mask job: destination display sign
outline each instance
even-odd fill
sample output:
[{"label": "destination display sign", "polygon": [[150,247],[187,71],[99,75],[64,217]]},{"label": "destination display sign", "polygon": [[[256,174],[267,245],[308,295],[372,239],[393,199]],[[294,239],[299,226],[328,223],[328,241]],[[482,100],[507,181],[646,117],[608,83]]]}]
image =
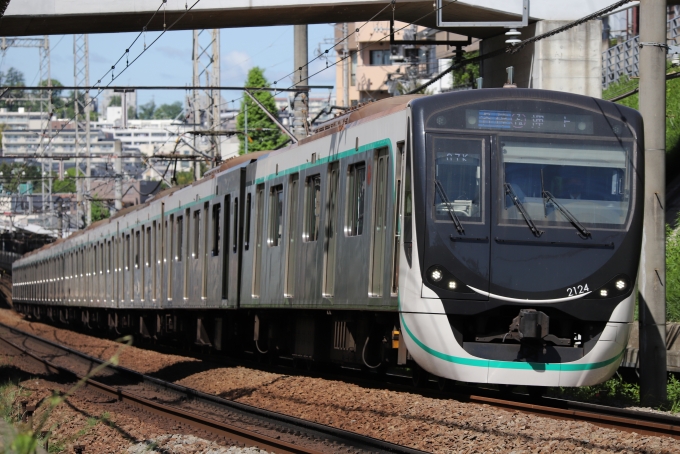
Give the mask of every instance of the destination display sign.
[{"label": "destination display sign", "polygon": [[562,114],[531,112],[521,112],[502,110],[466,110],[466,129],[510,130],[549,133],[589,135],[594,133],[593,117],[589,115]]}]

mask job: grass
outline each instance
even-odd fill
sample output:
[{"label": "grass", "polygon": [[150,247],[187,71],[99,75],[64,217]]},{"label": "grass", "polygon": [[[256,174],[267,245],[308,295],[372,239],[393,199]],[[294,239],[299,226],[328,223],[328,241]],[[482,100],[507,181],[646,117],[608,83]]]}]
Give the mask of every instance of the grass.
[{"label": "grass", "polygon": [[[674,231],[667,225],[666,256],[666,316],[668,322],[680,322],[680,227]],[[680,225],[680,215],[676,225]]]},{"label": "grass", "polygon": [[[14,426],[12,432],[0,447],[4,447],[4,452],[9,452],[15,454],[34,454],[39,445],[45,445],[41,435],[45,430],[48,439],[55,427],[46,428],[47,420],[52,412],[85,384],[86,380],[111,364],[118,365],[119,357],[123,350],[132,344],[132,336],[126,336],[118,340],[123,343],[110,359],[93,369],[87,376],[82,379],[67,392],[63,394],[55,394],[41,401],[40,408],[44,409],[39,416],[34,417],[33,428],[19,422],[21,415],[15,412],[17,397],[27,395],[28,392],[12,381],[0,386],[0,414],[6,421]],[[49,447],[49,452],[62,452],[68,442],[73,441],[86,434],[100,422],[110,425],[110,415],[105,411],[100,418],[92,417],[87,419],[86,427],[80,430],[74,435],[63,440],[50,440]]]},{"label": "grass", "polygon": [[[627,382],[617,373],[614,377],[603,383],[597,385],[571,388],[561,387],[549,388],[547,395],[549,396],[585,402],[619,407],[634,406],[640,406],[640,387],[638,383]],[[667,402],[657,408],[660,410],[670,411],[676,413],[680,412],[680,381],[673,374],[669,374],[667,386]]]}]

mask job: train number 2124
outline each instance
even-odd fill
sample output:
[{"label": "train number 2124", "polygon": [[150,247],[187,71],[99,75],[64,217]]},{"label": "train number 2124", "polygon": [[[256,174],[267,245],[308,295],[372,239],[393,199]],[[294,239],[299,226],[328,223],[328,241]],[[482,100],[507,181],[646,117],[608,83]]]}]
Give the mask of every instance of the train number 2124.
[{"label": "train number 2124", "polygon": [[569,287],[567,288],[568,296],[573,296],[581,294],[587,293],[590,291],[587,283],[583,285],[578,285],[573,287]]}]

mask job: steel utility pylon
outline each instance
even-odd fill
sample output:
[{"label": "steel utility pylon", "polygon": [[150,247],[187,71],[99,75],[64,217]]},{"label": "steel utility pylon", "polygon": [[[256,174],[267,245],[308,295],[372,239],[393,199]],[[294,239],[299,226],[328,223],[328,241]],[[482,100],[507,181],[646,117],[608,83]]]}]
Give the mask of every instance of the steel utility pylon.
[{"label": "steel utility pylon", "polygon": [[[39,135],[39,146],[37,155],[41,156],[40,162],[41,166],[43,204],[42,208],[44,216],[48,211],[53,215],[53,207],[51,197],[51,175],[52,165],[50,139],[52,134],[51,127],[52,106],[51,101],[52,93],[50,89],[46,91],[42,91],[37,95],[40,107],[41,127]],[[39,54],[39,84],[44,84],[49,87],[52,87],[51,72],[49,36],[46,35],[42,38],[26,38],[20,37],[12,38],[2,37],[0,41],[0,50],[5,51],[10,47],[21,48],[38,48]],[[47,188],[47,203],[45,203],[45,198]]]},{"label": "steel utility pylon", "polygon": [[[213,164],[221,157],[220,146],[220,136],[213,132],[220,130],[220,109],[221,99],[219,90],[210,88],[220,86],[220,29],[211,30],[193,30],[193,50],[192,54],[193,68],[193,87],[205,86],[205,89],[194,89],[190,102],[192,122],[195,130],[203,130],[208,132],[207,136],[209,144],[208,155],[213,158]],[[198,134],[194,134],[193,147],[196,154],[201,147]],[[194,173],[197,180],[200,176],[200,161],[194,161]]]},{"label": "steel utility pylon", "polygon": [[[91,212],[91,159],[90,146],[91,142],[90,127],[90,114],[91,110],[89,89],[82,93],[78,90],[74,90],[75,140],[74,144],[76,156],[75,164],[76,174],[77,206],[77,221],[79,225],[81,213],[85,213],[85,224],[90,225],[92,221]],[[73,39],[74,61],[74,87],[89,87],[89,40],[87,34],[76,34]],[[81,154],[85,156],[86,166],[85,175],[82,174],[80,158]]]}]

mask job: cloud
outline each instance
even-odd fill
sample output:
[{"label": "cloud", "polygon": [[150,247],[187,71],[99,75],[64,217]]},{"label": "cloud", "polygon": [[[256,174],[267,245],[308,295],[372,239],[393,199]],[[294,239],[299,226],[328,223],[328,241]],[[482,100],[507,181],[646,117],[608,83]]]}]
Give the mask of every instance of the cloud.
[{"label": "cloud", "polygon": [[173,59],[181,59],[190,62],[191,60],[191,50],[187,48],[180,48],[166,45],[155,48],[155,51],[161,54],[166,57]]},{"label": "cloud", "polygon": [[222,55],[221,68],[221,74],[222,84],[227,85],[242,85],[246,80],[248,71],[252,65],[251,57],[247,53],[235,50]]}]

